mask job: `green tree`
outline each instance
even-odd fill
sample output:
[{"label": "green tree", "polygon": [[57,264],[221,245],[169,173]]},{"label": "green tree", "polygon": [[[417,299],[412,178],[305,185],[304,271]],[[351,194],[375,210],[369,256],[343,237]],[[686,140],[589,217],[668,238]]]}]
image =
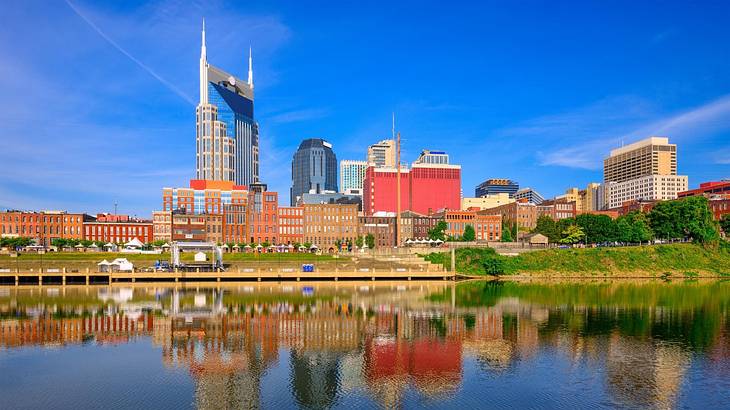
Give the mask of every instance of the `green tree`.
[{"label": "green tree", "polygon": [[151,243],[153,247],[160,247],[165,244],[165,241],[163,240],[156,240]]},{"label": "green tree", "polygon": [[719,223],[722,230],[727,236],[730,236],[730,214],[726,214],[721,217],[721,218]]},{"label": "green tree", "polygon": [[364,241],[363,237],[362,236],[358,236],[355,241],[355,243],[356,247],[361,248],[363,247]]},{"label": "green tree", "polygon": [[654,206],[648,216],[651,227],[656,237],[669,240],[678,239],[688,239],[698,243],[705,243],[717,240],[719,236],[717,224],[713,219],[712,213],[709,208],[707,198],[700,196],[693,196],[672,201],[659,202]]},{"label": "green tree", "polygon": [[65,247],[67,243],[67,240],[62,238],[55,238],[51,240],[51,245],[56,247],[61,248]]},{"label": "green tree", "polygon": [[448,224],[442,220],[437,223],[435,227],[428,231],[428,236],[430,239],[437,240],[445,241],[446,239],[445,231],[448,229]]},{"label": "green tree", "polygon": [[606,215],[582,214],[575,217],[575,223],[585,232],[587,243],[599,243],[612,242],[616,240],[617,228],[615,221]]},{"label": "green tree", "polygon": [[580,226],[576,225],[569,225],[562,233],[562,237],[560,242],[564,244],[574,244],[580,242],[585,238],[585,234]]},{"label": "green tree", "polygon": [[503,229],[502,232],[501,241],[504,242],[511,242],[513,241],[511,231],[510,229]]},{"label": "green tree", "polygon": [[504,273],[504,263],[499,255],[495,255],[491,257],[486,258],[482,261],[482,265],[486,274],[489,275],[499,275]]},{"label": "green tree", "polygon": [[374,235],[369,233],[369,234],[366,235],[365,241],[368,247],[368,248],[373,249],[375,248],[375,239]]},{"label": "green tree", "polygon": [[535,229],[532,230],[532,233],[539,233],[547,237],[551,243],[557,243],[561,238],[560,232],[555,221],[549,215],[543,215],[538,218]]},{"label": "green tree", "polygon": [[475,230],[473,226],[468,224],[465,227],[461,240],[469,242],[475,241],[476,237]]}]

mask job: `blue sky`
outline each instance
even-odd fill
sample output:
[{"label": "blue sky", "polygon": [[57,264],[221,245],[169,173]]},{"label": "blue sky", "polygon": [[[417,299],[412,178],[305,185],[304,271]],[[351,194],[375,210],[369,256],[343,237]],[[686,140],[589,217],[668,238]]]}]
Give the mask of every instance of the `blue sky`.
[{"label": "blue sky", "polygon": [[652,135],[665,135],[679,145],[679,171],[690,176],[690,186],[730,176],[730,28],[727,24],[728,2],[504,2],[219,2],[215,1],[103,2],[57,0],[12,2],[3,6],[0,24],[0,208],[51,209],[91,212],[111,211],[116,201],[120,212],[146,216],[160,207],[162,186],[185,186],[194,173],[194,105],[197,99],[200,18],[206,17],[209,62],[245,78],[248,47],[253,46],[257,120],[260,124],[262,179],[288,203],[291,156],[302,138],[321,137],[333,142],[338,159],[361,159],[368,145],[390,135],[393,110],[404,141],[403,158],[410,163],[423,148],[448,150],[454,163],[462,164],[464,195],[472,195],[475,184],[489,177],[508,177],[550,196],[601,179],[602,158],[614,147]]}]

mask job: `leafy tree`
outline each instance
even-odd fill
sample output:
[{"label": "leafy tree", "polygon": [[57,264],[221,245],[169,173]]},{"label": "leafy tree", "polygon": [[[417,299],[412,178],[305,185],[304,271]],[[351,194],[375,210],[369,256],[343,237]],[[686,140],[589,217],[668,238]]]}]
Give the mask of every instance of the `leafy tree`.
[{"label": "leafy tree", "polygon": [[470,242],[475,240],[476,238],[475,230],[473,226],[471,225],[466,225],[463,233],[462,240],[465,241]]},{"label": "leafy tree", "polygon": [[262,244],[263,248],[267,248],[271,245],[268,241],[264,241]]},{"label": "leafy tree", "polygon": [[26,237],[8,237],[6,238],[0,238],[0,247],[6,247],[14,249],[19,247],[23,247],[28,246],[34,243],[33,239]]},{"label": "leafy tree", "polygon": [[557,243],[561,238],[560,232],[554,219],[547,215],[543,215],[538,218],[535,229],[533,229],[532,233],[539,233],[547,237],[551,243]]},{"label": "leafy tree", "polygon": [[336,249],[337,247],[337,249],[341,248],[342,242],[340,239],[336,239],[334,243]]},{"label": "leafy tree", "polygon": [[581,214],[575,218],[575,222],[584,232],[586,236],[586,241],[590,243],[602,243],[615,241],[617,233],[616,224],[608,215]]},{"label": "leafy tree", "polygon": [[653,237],[653,233],[649,224],[646,214],[636,211],[620,217],[617,219],[616,224],[622,242],[639,243],[650,241]]},{"label": "leafy tree", "polygon": [[303,245],[304,247],[308,249],[311,248],[312,244],[309,242],[305,242]]},{"label": "leafy tree", "polygon": [[511,231],[510,229],[503,229],[502,232],[501,241],[504,242],[511,242],[513,241]]},{"label": "leafy tree", "polygon": [[486,274],[491,275],[499,275],[504,273],[504,263],[502,259],[497,255],[483,260],[482,265]]},{"label": "leafy tree", "polygon": [[358,236],[355,241],[355,245],[359,248],[362,248],[364,243],[364,240],[362,236]]},{"label": "leafy tree", "polygon": [[720,220],[720,226],[723,232],[728,236],[730,236],[730,214],[724,214]]},{"label": "leafy tree", "polygon": [[368,247],[368,248],[373,249],[375,248],[375,238],[373,234],[367,234],[365,241]]},{"label": "leafy tree", "polygon": [[165,244],[165,241],[163,240],[156,240],[152,242],[151,245],[155,247],[160,247]]},{"label": "leafy tree", "polygon": [[445,231],[449,228],[446,222],[442,220],[443,221],[439,221],[435,227],[428,231],[428,236],[430,239],[437,240],[445,241],[446,239]]},{"label": "leafy tree", "polygon": [[574,244],[580,242],[585,238],[585,234],[580,226],[576,225],[569,225],[562,233],[562,237],[560,242],[564,244]]},{"label": "leafy tree", "polygon": [[648,216],[651,227],[656,237],[669,240],[676,239],[689,239],[698,243],[704,243],[717,240],[719,236],[716,223],[709,208],[707,198],[700,196],[694,196],[677,200],[660,202],[654,206]]},{"label": "leafy tree", "polygon": [[67,243],[67,240],[62,238],[55,238],[51,240],[51,245],[56,247],[61,248],[65,247]]}]

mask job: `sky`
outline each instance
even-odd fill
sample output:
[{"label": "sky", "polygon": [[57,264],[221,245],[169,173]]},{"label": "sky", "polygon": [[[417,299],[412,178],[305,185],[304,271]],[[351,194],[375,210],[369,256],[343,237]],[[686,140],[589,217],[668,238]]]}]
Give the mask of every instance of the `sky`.
[{"label": "sky", "polygon": [[611,149],[654,135],[668,136],[678,147],[678,173],[689,176],[690,186],[730,177],[730,47],[729,2],[579,1],[462,2],[422,1],[385,2],[217,1],[105,2],[82,0],[25,1],[3,4],[0,23],[0,209],[55,210],[94,213],[115,211],[145,217],[161,207],[161,187],[185,187],[195,175],[195,106],[197,102],[201,19],[206,20],[208,62],[246,79],[249,45],[253,50],[256,119],[260,125],[261,179],[288,204],[291,156],[304,138],[323,138],[332,143],[338,159],[364,159],[368,145],[391,136],[391,113],[403,138],[402,161],[413,162],[422,149],[446,150],[452,163],[461,164],[463,196],[472,196],[475,185],[488,178],[510,178],[549,197],[602,180],[602,160]]}]

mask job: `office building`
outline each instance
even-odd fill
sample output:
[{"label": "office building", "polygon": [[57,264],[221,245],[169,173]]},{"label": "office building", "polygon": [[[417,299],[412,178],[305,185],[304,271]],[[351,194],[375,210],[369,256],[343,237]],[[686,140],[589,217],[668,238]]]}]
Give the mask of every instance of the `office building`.
[{"label": "office building", "polygon": [[510,203],[515,202],[515,198],[510,198],[508,193],[501,193],[499,194],[493,194],[475,198],[466,197],[461,199],[461,210],[467,210],[476,208],[480,210],[487,209]]},{"label": "office building", "polygon": [[489,179],[479,184],[475,189],[475,197],[482,197],[488,195],[503,193],[508,193],[510,198],[514,198],[515,193],[519,190],[519,186],[517,182],[507,179]]},{"label": "office building", "polygon": [[304,212],[304,233],[303,242],[313,244],[325,251],[336,249],[336,242],[339,241],[345,243],[350,240],[353,244],[358,235],[358,209],[356,204],[303,204]]},{"label": "office building", "polygon": [[651,137],[611,151],[609,157],[604,160],[604,185],[605,207],[610,210],[621,207],[624,202],[635,201],[651,201],[676,199],[678,193],[687,190],[688,184],[687,176],[677,175],[677,148],[675,144],[670,144],[667,137]]},{"label": "office building", "polygon": [[604,183],[614,182],[619,183],[651,175],[677,175],[677,149],[676,144],[670,144],[667,137],[651,137],[611,151],[609,156],[604,161]]},{"label": "office building", "polygon": [[340,192],[350,194],[354,193],[362,195],[363,182],[368,165],[366,161],[342,160],[340,163],[340,185],[339,183]]},{"label": "office building", "polygon": [[295,206],[299,197],[305,193],[313,193],[317,194],[327,192],[337,192],[337,163],[336,156],[332,149],[332,145],[323,139],[315,138],[302,141],[294,155],[292,161],[292,183],[290,191],[290,205]]},{"label": "office building", "polygon": [[607,197],[606,209],[613,209],[621,207],[623,203],[635,200],[642,201],[670,200],[676,199],[679,192],[687,191],[688,185],[688,177],[680,175],[650,175],[618,183],[612,181],[606,185]]},{"label": "office building", "polygon": [[169,243],[172,239],[171,235],[172,227],[172,213],[169,211],[153,211],[152,215],[153,219],[153,241],[163,241]]},{"label": "office building", "polygon": [[[457,165],[414,162],[410,169],[401,166],[401,191],[400,198],[401,212],[408,210],[422,214],[429,215],[443,209],[451,209],[458,210],[461,206],[461,167]],[[397,168],[389,168],[368,167],[364,183],[363,194],[363,210],[366,215],[372,215],[377,212],[397,212]]]},{"label": "office building", "polygon": [[514,199],[518,201],[523,200],[529,203],[536,204],[540,204],[545,198],[538,192],[531,188],[527,187],[517,190],[514,195]]},{"label": "office building", "polygon": [[392,140],[383,140],[368,147],[367,158],[367,163],[376,167],[396,167],[396,141],[391,139]]},{"label": "office building", "polygon": [[217,180],[232,181],[239,185],[248,185],[259,180],[259,139],[258,125],[254,119],[254,91],[251,53],[249,49],[248,80],[244,81],[208,63],[205,36],[205,28],[203,25],[199,73],[200,99],[196,111],[196,180]]}]

